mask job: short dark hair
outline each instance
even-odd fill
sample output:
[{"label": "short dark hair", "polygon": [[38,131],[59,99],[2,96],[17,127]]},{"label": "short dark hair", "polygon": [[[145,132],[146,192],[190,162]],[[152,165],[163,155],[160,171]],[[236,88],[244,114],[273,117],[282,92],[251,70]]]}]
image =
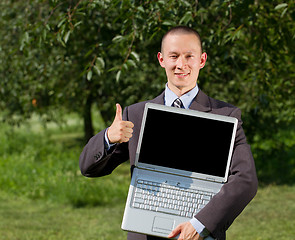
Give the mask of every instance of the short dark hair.
[{"label": "short dark hair", "polygon": [[161,52],[163,48],[163,43],[165,38],[170,34],[178,33],[187,34],[193,34],[198,38],[200,45],[201,49],[201,53],[203,51],[202,48],[202,43],[200,35],[195,29],[185,26],[177,26],[168,30],[163,37],[161,43]]}]

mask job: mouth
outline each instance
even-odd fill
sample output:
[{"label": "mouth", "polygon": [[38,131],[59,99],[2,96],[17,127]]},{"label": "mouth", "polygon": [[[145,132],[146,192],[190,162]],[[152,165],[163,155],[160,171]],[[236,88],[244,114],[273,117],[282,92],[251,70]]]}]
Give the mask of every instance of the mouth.
[{"label": "mouth", "polygon": [[175,73],[176,77],[183,78],[188,76],[190,74],[188,73]]}]

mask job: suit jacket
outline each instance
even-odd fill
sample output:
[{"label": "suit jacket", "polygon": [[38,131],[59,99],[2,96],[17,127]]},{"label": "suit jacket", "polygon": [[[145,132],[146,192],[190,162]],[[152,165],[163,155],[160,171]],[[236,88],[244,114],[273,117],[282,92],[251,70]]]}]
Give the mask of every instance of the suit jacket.
[{"label": "suit jacket", "polygon": [[[234,220],[243,210],[256,194],[258,184],[254,161],[242,127],[241,110],[227,103],[210,98],[200,90],[191,105],[190,109],[206,112],[234,117],[238,119],[238,125],[231,165],[230,168],[228,182],[222,188],[218,194],[214,196],[208,204],[195,216],[200,222],[204,224],[214,237],[218,239],[225,239],[225,232]],[[89,177],[97,177],[110,174],[118,165],[130,159],[131,170],[133,169],[137,145],[145,103],[150,102],[160,104],[164,104],[164,92],[153,100],[138,103],[125,108],[123,112],[123,119],[134,122],[133,135],[129,142],[118,144],[107,153],[104,146],[104,139],[105,129],[92,137],[84,148],[80,156],[80,168],[83,175]],[[132,233],[128,233],[128,240],[133,240],[160,239],[158,238]]]}]

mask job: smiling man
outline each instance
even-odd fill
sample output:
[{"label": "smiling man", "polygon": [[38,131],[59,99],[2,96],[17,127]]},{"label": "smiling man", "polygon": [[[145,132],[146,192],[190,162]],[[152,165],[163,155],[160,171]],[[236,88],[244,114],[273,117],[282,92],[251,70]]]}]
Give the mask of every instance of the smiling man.
[{"label": "smiling man", "polygon": [[191,90],[196,86],[199,73],[200,69],[204,67],[206,62],[207,56],[206,52],[202,53],[201,41],[199,36],[197,32],[193,31],[189,32],[187,28],[174,28],[167,33],[163,38],[162,43],[161,52],[158,53],[158,59],[161,66],[165,69],[168,82],[168,88],[172,91],[179,97]]},{"label": "smiling man", "polygon": [[[88,177],[99,177],[109,174],[120,164],[130,159],[131,172],[135,161],[135,155],[145,103],[150,102],[175,107],[188,108],[194,110],[235,117],[239,120],[235,142],[233,155],[229,173],[228,182],[224,184],[219,193],[214,196],[206,206],[189,221],[181,224],[174,229],[167,237],[172,238],[178,235],[181,240],[201,240],[209,236],[221,240],[225,239],[225,233],[234,220],[243,210],[255,195],[257,190],[257,179],[254,161],[242,127],[241,111],[232,105],[209,97],[198,88],[197,82],[200,70],[205,66],[207,55],[202,49],[200,35],[194,30],[183,25],[169,30],[163,37],[161,51],[157,54],[160,65],[166,70],[167,82],[164,92],[154,99],[129,106],[124,109],[123,116],[121,106],[117,104],[116,116],[111,126],[100,132],[90,139],[80,156],[80,167],[82,174]],[[128,233],[128,240],[155,240],[160,238],[133,233]],[[198,155],[198,146],[196,146],[195,154],[192,158],[192,162]],[[161,150],[161,145],[156,148],[150,150],[156,153]],[[195,135],[190,139],[180,139],[184,141],[194,141]]]}]

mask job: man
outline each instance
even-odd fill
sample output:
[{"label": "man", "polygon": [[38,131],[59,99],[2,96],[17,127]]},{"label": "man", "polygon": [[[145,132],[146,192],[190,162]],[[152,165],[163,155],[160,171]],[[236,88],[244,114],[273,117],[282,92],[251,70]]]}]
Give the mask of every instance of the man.
[{"label": "man", "polygon": [[[225,239],[225,232],[234,220],[242,211],[255,195],[257,190],[257,180],[254,161],[242,127],[241,114],[239,109],[229,104],[210,98],[198,88],[197,81],[200,69],[204,68],[207,58],[206,52],[202,52],[201,41],[199,34],[194,30],[187,27],[180,26],[171,29],[165,34],[162,40],[161,52],[158,53],[158,58],[160,65],[166,70],[167,82],[166,87],[164,92],[153,100],[147,101],[160,104],[164,104],[168,106],[176,106],[190,109],[235,117],[239,120],[228,181],[222,188],[220,192],[191,220],[176,227],[167,237],[171,238],[176,237],[179,233],[179,239],[186,239],[201,240],[210,235],[217,239]],[[82,174],[88,177],[97,177],[109,174],[120,164],[130,159],[131,170],[134,163],[136,150],[144,107],[146,102],[141,102],[125,108],[122,117],[122,110],[120,105],[116,104],[116,115],[112,124],[108,129],[102,131],[92,138],[85,147],[80,157],[80,166]],[[128,239],[141,240],[158,238],[132,233],[128,233]],[[161,146],[159,146],[158,151],[161,151]]]}]

